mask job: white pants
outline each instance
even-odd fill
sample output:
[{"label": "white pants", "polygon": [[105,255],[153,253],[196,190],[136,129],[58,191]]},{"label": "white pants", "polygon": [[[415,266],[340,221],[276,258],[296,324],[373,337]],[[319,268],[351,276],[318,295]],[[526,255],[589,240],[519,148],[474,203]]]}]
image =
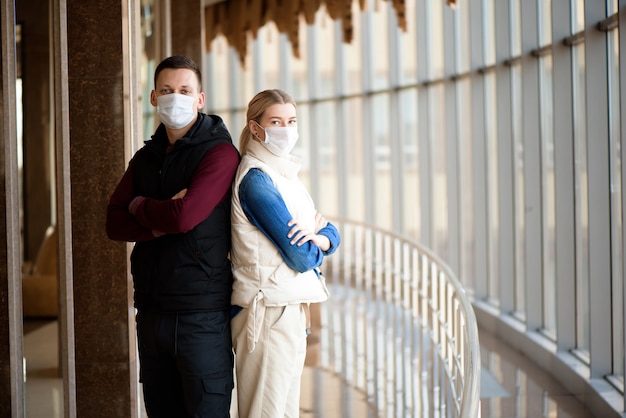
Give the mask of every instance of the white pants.
[{"label": "white pants", "polygon": [[246,333],[248,314],[246,309],[236,315],[231,322],[232,335],[236,358],[237,397],[239,418],[278,418],[285,417],[294,418],[299,417],[300,385],[306,354],[306,313],[301,304],[282,307],[266,307],[265,313],[258,341],[252,353],[249,353]]}]

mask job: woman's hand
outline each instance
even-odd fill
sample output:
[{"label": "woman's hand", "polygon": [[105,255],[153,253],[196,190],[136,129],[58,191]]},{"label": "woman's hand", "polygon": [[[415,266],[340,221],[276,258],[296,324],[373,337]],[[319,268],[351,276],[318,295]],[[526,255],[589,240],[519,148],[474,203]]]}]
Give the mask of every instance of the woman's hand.
[{"label": "woman's hand", "polygon": [[316,223],[315,232],[317,233],[322,229],[327,226],[328,223],[324,216],[318,212],[316,212],[315,219]]},{"label": "woman's hand", "polygon": [[[292,227],[287,236],[291,240],[290,244],[301,246],[307,242],[310,241],[323,251],[327,251],[330,247],[330,240],[325,236],[316,234],[315,232],[305,228],[302,228],[298,220],[292,219],[287,225]],[[318,231],[325,226],[326,226],[327,222],[322,215],[316,213],[316,231]]]}]

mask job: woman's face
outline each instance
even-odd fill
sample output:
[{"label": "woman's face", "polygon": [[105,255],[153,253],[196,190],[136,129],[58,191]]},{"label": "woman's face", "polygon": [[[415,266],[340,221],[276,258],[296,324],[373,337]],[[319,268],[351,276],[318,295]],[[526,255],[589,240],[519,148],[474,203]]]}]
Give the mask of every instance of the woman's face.
[{"label": "woman's face", "polygon": [[249,127],[253,137],[262,142],[265,140],[265,133],[264,128],[269,127],[293,127],[297,126],[296,109],[293,104],[288,103],[286,104],[275,104],[268,107],[263,114],[258,124],[254,121],[249,121]]}]

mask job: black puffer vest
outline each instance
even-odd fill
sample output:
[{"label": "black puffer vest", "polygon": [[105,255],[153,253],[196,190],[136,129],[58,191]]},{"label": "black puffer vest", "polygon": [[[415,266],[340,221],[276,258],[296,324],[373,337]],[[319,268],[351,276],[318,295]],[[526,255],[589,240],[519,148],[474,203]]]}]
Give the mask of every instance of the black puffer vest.
[{"label": "black puffer vest", "polygon": [[[231,200],[229,195],[214,209],[210,216],[187,233],[164,235],[151,241],[137,242],[131,255],[131,271],[133,276],[135,292],[135,307],[140,310],[163,312],[193,312],[229,309],[232,286],[232,275],[228,255],[230,248],[230,216]],[[172,150],[166,154],[168,143],[167,136],[163,125],[159,126],[153,137],[134,155],[134,195],[160,199],[169,199],[181,190],[188,187],[195,171],[207,152],[217,145],[223,143],[232,143],[231,137],[219,116],[199,114],[198,119],[184,138],[176,142]]]}]

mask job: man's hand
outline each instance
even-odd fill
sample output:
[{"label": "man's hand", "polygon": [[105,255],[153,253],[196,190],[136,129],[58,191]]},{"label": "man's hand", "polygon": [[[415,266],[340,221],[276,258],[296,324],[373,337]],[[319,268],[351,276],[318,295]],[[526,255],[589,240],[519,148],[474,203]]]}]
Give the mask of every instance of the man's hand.
[{"label": "man's hand", "polygon": [[183,189],[174,195],[171,199],[173,200],[183,198],[186,194],[187,192],[187,188]]}]

